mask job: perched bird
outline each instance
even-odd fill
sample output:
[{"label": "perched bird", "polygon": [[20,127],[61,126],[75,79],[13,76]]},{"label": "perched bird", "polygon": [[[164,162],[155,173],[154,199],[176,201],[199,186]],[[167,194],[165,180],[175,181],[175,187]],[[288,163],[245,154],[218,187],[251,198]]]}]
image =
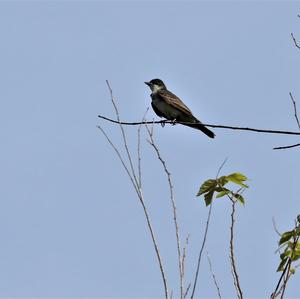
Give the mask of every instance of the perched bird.
[{"label": "perched bird", "polygon": [[214,138],[215,134],[207,128],[195,117],[193,115],[189,108],[174,94],[168,90],[166,86],[161,79],[154,79],[149,82],[144,83],[149,86],[152,92],[151,95],[152,102],[151,104],[154,111],[159,117],[163,117],[169,120],[181,122],[185,122],[188,124],[182,124],[199,130],[200,130],[204,133],[211,138]]}]

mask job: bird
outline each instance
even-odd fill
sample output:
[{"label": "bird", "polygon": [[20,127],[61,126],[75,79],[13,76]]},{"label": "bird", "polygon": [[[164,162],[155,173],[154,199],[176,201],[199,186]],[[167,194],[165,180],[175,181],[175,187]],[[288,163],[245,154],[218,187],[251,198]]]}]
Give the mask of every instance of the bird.
[{"label": "bird", "polygon": [[201,131],[209,137],[214,139],[215,134],[201,123],[201,121],[194,116],[191,111],[176,95],[169,91],[163,81],[159,79],[152,79],[150,82],[143,82],[149,86],[152,92],[151,97],[152,101],[151,104],[154,111],[159,117],[162,117],[168,120],[172,120],[174,123],[179,122],[186,126],[192,127]]}]

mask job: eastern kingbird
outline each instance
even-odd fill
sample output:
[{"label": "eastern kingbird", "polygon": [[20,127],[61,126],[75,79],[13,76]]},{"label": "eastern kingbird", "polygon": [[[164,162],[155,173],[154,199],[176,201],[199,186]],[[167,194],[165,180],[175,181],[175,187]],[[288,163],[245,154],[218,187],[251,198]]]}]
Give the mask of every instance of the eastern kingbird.
[{"label": "eastern kingbird", "polygon": [[190,124],[182,124],[199,130],[200,130],[204,133],[211,138],[214,138],[215,134],[204,126],[192,113],[188,107],[174,94],[167,90],[165,85],[162,80],[158,79],[154,79],[149,82],[144,83],[149,86],[152,92],[151,97],[152,101],[151,104],[154,111],[159,117],[163,117],[170,120],[181,122],[186,122]]}]

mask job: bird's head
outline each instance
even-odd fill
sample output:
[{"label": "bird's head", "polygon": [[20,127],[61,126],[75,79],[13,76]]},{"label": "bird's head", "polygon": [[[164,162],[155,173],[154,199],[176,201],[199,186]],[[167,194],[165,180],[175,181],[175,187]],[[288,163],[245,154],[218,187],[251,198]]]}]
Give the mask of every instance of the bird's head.
[{"label": "bird's head", "polygon": [[149,86],[152,92],[154,93],[160,90],[165,90],[167,89],[163,81],[159,79],[152,79],[152,80],[148,82],[144,82],[145,84]]}]

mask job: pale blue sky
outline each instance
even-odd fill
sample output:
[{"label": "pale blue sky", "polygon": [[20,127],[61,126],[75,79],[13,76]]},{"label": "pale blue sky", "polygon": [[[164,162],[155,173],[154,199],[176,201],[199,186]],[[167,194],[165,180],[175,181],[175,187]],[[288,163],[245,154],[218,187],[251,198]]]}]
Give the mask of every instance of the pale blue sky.
[{"label": "pale blue sky", "polygon": [[[115,2],[87,1],[0,1],[0,8],[0,136],[1,140],[0,161],[1,200],[0,217],[0,298],[25,297],[86,298],[118,297],[122,298],[163,297],[163,288],[157,262],[140,205],[118,160],[96,126],[101,123],[116,143],[120,144],[121,136],[117,126],[97,119],[98,114],[114,117],[105,80],[110,80],[123,120],[138,121],[150,104],[149,89],[143,82],[158,77],[191,108],[198,118],[209,123],[274,129],[297,130],[288,91],[292,91],[300,106],[299,71],[300,51],[295,48],[290,36],[291,31],[300,39],[300,2],[242,1]],[[296,136],[284,136],[215,129],[216,138],[212,141],[199,131],[179,126],[156,126],[155,138],[173,176],[182,237],[189,231],[191,237],[186,271],[188,280],[192,279],[208,210],[195,195],[203,180],[214,177],[224,158],[229,157],[222,174],[240,171],[250,178],[250,190],[245,193],[247,206],[238,208],[236,227],[236,258],[242,286],[246,297],[268,298],[280,275],[275,272],[280,258],[275,253],[278,237],[272,228],[273,215],[281,232],[290,229],[299,211],[299,148],[286,151],[272,151],[272,147],[300,142]],[[142,152],[145,195],[165,263],[171,288],[178,294],[176,251],[174,231],[166,181],[159,164],[143,133]],[[223,297],[235,297],[230,271],[228,250],[230,207],[226,200],[220,200],[213,208],[212,220],[206,248],[210,254]],[[197,294],[200,298],[215,297],[216,293],[205,257],[200,272]],[[299,298],[300,272],[292,278],[286,296]],[[126,127],[131,149],[136,152],[136,127]],[[149,110],[148,119],[157,117]]]}]

